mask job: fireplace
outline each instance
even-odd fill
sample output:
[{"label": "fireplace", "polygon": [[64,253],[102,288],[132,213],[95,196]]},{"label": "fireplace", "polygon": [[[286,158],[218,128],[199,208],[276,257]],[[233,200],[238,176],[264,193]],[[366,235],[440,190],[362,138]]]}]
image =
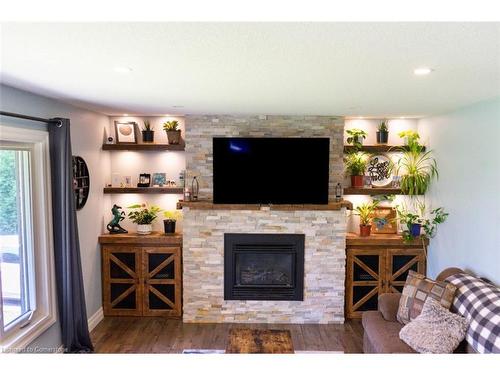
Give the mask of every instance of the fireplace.
[{"label": "fireplace", "polygon": [[235,234],[225,233],[224,238],[224,300],[303,300],[304,258],[305,235],[301,234]]}]

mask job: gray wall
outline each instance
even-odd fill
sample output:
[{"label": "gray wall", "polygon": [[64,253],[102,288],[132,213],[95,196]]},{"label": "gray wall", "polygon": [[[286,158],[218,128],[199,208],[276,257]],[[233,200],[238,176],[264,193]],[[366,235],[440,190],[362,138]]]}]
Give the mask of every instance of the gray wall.
[{"label": "gray wall", "polygon": [[[46,97],[36,95],[7,86],[0,85],[0,106],[1,110],[48,118],[53,117],[63,117],[71,119],[72,148],[73,154],[83,157],[86,161],[89,167],[91,179],[91,191],[85,207],[78,212],[78,221],[87,312],[89,318],[101,308],[101,278],[100,253],[97,240],[103,229],[103,211],[108,211],[110,206],[110,200],[102,194],[102,188],[109,179],[110,164],[109,153],[101,151],[104,131],[109,125],[109,120],[107,116],[78,108]],[[48,348],[59,347],[61,342],[59,324],[56,323],[29,346],[34,347],[43,347]],[[12,119],[2,117],[2,125],[42,126],[37,123]]]},{"label": "gray wall", "polygon": [[438,164],[440,176],[439,180],[431,186],[428,196],[429,200],[434,207],[444,206],[450,215],[447,221],[439,227],[437,236],[431,240],[428,263],[430,277],[435,276],[445,267],[457,266],[488,278],[500,284],[500,154],[498,148],[498,142],[500,138],[500,98],[490,100],[475,104],[448,114],[419,120],[419,131],[421,136],[434,152]]}]

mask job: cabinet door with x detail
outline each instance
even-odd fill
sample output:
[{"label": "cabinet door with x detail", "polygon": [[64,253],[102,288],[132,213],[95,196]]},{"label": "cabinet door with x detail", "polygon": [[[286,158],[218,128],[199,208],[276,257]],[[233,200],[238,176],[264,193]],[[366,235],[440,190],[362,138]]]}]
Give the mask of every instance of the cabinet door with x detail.
[{"label": "cabinet door with x detail", "polygon": [[166,316],[179,317],[181,314],[181,280],[180,247],[155,247],[144,247],[143,250],[143,288],[144,292],[143,305],[143,315],[150,316]]}]

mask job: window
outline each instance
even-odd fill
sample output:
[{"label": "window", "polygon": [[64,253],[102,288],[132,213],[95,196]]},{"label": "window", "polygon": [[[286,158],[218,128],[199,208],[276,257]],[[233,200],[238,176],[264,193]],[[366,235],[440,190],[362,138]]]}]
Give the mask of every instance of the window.
[{"label": "window", "polygon": [[48,135],[46,131],[17,128],[12,128],[0,125],[0,302],[0,347],[4,350],[16,351],[21,350],[35,338],[55,322],[55,299],[53,275],[53,262],[51,240],[50,185],[48,177]]}]

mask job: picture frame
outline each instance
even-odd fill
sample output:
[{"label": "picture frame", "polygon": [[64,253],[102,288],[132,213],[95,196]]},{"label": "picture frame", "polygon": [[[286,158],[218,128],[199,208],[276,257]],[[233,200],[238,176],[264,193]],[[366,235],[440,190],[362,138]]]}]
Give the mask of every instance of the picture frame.
[{"label": "picture frame", "polygon": [[375,208],[374,212],[371,216],[372,222],[372,234],[396,234],[397,232],[396,212],[395,208],[388,206],[380,206]]},{"label": "picture frame", "polygon": [[166,174],[167,173],[153,173],[152,182],[152,186],[156,187],[162,187],[167,185]]},{"label": "picture frame", "polygon": [[151,175],[149,174],[141,174],[140,173],[138,182],[137,187],[150,187],[151,181]]},{"label": "picture frame", "polygon": [[116,140],[116,144],[137,144],[137,123],[133,122],[129,122],[115,121],[114,124],[115,128]]}]

